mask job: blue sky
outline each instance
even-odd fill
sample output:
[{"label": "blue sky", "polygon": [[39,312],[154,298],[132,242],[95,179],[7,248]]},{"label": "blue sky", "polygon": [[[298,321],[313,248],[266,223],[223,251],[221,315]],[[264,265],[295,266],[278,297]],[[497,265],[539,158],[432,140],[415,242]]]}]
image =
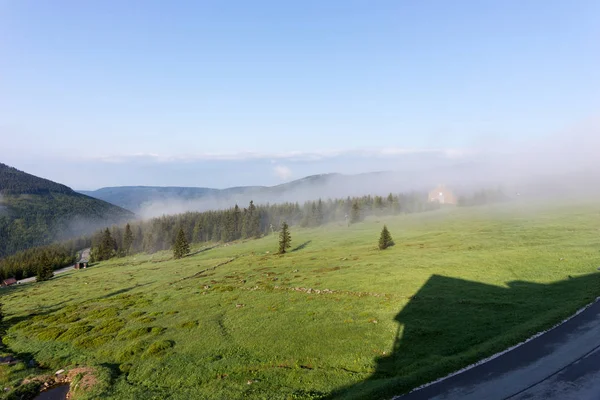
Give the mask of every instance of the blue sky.
[{"label": "blue sky", "polygon": [[296,1],[52,1],[0,1],[0,161],[81,189],[117,185],[181,185],[222,187],[234,185],[271,184],[320,172],[358,172],[405,167],[418,154],[453,159],[464,150],[490,148],[501,142],[508,146],[543,139],[597,116],[600,97],[600,1],[562,1]]}]

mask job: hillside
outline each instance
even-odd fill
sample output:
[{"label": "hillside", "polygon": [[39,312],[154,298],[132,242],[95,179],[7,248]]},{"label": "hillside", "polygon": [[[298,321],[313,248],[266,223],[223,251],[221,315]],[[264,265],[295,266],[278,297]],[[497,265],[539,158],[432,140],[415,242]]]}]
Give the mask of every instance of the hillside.
[{"label": "hillside", "polygon": [[131,212],[103,201],[78,193],[66,186],[18,170],[0,163],[0,258],[5,256],[30,247],[46,244],[77,235],[90,233],[101,226],[119,222],[135,217]]},{"label": "hillside", "polygon": [[[519,203],[477,208],[444,209],[428,213],[373,217],[352,226],[336,223],[312,229],[292,228],[292,252],[278,256],[276,235],[224,245],[193,245],[192,254],[176,261],[170,251],[114,259],[85,270],[67,272],[58,279],[8,288],[3,296],[7,351],[34,359],[47,370],[0,365],[0,385],[10,388],[30,374],[47,374],[65,368],[93,368],[98,384],[86,393],[75,387],[77,399],[198,399],[202,398],[245,399],[371,399],[390,398],[504,349],[565,318],[600,295],[600,275],[597,271],[599,208],[597,204],[561,206]],[[396,244],[385,251],[377,251],[377,240],[385,222]]]}]

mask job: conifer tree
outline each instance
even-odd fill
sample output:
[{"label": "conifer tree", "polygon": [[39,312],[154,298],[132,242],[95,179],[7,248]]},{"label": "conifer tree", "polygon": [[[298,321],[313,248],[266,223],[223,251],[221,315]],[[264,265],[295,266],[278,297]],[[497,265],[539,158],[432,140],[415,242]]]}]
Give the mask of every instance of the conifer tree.
[{"label": "conifer tree", "polygon": [[194,225],[192,241],[195,242],[201,242],[203,239],[203,229],[201,224],[199,220]]},{"label": "conifer tree", "polygon": [[131,247],[134,241],[133,233],[131,229],[131,227],[129,223],[126,224],[123,240],[123,251],[125,255],[129,255],[131,250]]},{"label": "conifer tree", "polygon": [[110,229],[106,228],[103,234],[98,251],[98,256],[96,260],[101,261],[110,259],[113,255],[113,253],[116,249],[116,243],[111,234]]},{"label": "conifer tree", "polygon": [[54,276],[52,266],[49,265],[39,266],[38,268],[36,276],[36,282],[39,282],[48,280]]},{"label": "conifer tree", "polygon": [[317,204],[316,215],[316,221],[318,226],[322,225],[324,221],[324,216],[323,203],[321,199],[319,199]]},{"label": "conifer tree", "polygon": [[289,227],[288,224],[284,221],[281,226],[281,229],[279,239],[279,254],[285,254],[287,250],[291,247],[291,235],[289,231]]},{"label": "conifer tree", "polygon": [[54,276],[53,270],[50,259],[46,253],[42,253],[39,260],[40,265],[38,267],[36,275],[36,281],[39,282],[48,280]]},{"label": "conifer tree", "polygon": [[238,205],[236,204],[233,210],[232,221],[233,219],[232,226],[232,239],[235,240],[240,238],[241,236],[241,226],[242,228],[241,212]]},{"label": "conifer tree", "polygon": [[352,205],[351,212],[351,223],[355,223],[360,221],[360,209],[359,205],[357,201],[354,201]]},{"label": "conifer tree", "polygon": [[390,232],[388,230],[386,225],[385,224],[381,232],[381,234],[379,240],[378,246],[380,250],[383,250],[393,245],[394,243],[391,236]]},{"label": "conifer tree", "polygon": [[178,259],[182,258],[190,252],[190,247],[184,232],[182,228],[180,228],[175,242],[173,246],[173,250],[174,258]]},{"label": "conifer tree", "polygon": [[245,238],[259,237],[261,232],[260,231],[260,216],[257,209],[252,200],[251,199],[248,209],[244,213],[243,229],[242,236]]}]

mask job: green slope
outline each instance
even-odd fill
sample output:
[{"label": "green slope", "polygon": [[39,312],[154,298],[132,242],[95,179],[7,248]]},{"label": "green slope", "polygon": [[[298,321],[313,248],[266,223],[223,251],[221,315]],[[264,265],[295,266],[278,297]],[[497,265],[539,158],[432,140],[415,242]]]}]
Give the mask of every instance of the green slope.
[{"label": "green slope", "polygon": [[47,244],[57,240],[68,238],[76,235],[89,233],[103,225],[116,223],[134,217],[132,213],[124,209],[105,202],[76,192],[66,186],[26,173],[0,163],[0,258],[5,256],[30,247]]},{"label": "green slope", "polygon": [[[292,252],[276,256],[277,238],[273,236],[212,248],[193,248],[193,255],[174,261],[170,252],[115,259],[84,270],[67,272],[57,280],[8,288],[3,296],[7,331],[4,341],[11,352],[31,354],[52,373],[58,369],[91,366],[97,369],[99,385],[77,399],[312,399],[326,397],[356,399],[387,399],[508,347],[565,318],[600,294],[600,275],[596,270],[600,245],[597,228],[600,221],[598,205],[545,207],[516,204],[464,209],[444,209],[429,213],[373,218],[350,227],[335,224],[315,229],[292,228]],[[33,371],[0,365],[0,384],[7,388]],[[383,251],[376,250],[382,224],[386,223],[397,245]]]}]

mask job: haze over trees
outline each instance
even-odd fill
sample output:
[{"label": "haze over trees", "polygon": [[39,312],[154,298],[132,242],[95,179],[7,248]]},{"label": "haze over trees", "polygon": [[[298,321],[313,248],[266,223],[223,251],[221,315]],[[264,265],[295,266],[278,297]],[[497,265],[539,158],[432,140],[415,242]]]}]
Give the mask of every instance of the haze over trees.
[{"label": "haze over trees", "polygon": [[490,189],[483,189],[476,192],[469,196],[464,195],[459,197],[457,204],[459,206],[477,206],[496,203],[507,201],[508,197],[505,195],[501,189],[492,190]]},{"label": "haze over trees", "polygon": [[345,216],[350,214],[355,204],[359,206],[363,217],[371,215],[379,216],[421,212],[433,210],[440,206],[434,203],[427,203],[427,195],[416,193],[408,194],[391,194],[385,198],[377,196],[366,196],[353,198],[320,200],[307,202],[301,205],[297,203],[288,203],[268,205],[257,205],[252,201],[244,208],[199,212],[190,212],[173,216],[165,216],[145,221],[132,222],[124,226],[114,226],[102,230],[89,237],[82,237],[52,245],[31,248],[0,259],[0,277],[4,279],[12,277],[19,279],[35,276],[43,256],[54,270],[77,262],[77,252],[88,247],[92,248],[90,261],[94,262],[113,257],[142,252],[151,253],[172,249],[179,229],[183,229],[189,243],[219,242],[224,237],[229,240],[256,238],[270,233],[270,226],[280,226],[284,220],[290,226],[297,225],[310,227],[330,223],[345,224]]},{"label": "haze over trees", "polygon": [[360,221],[361,220],[361,216],[360,207],[357,201],[354,201],[352,205],[351,212],[351,217],[350,222],[352,223],[356,223]]},{"label": "haze over trees", "polygon": [[[246,208],[236,206],[229,209],[200,212],[189,212],[172,216],[164,216],[145,221],[130,222],[130,226],[133,236],[133,241],[129,249],[130,254],[141,252],[150,253],[172,249],[180,229],[182,229],[189,243],[221,242],[225,243],[241,239],[255,238],[270,233],[270,226],[280,226],[284,221],[290,226],[297,225],[305,227],[314,227],[329,223],[344,223],[346,215],[353,213],[354,221],[359,221],[370,215],[381,216],[430,211],[438,208],[439,204],[427,202],[427,195],[416,193],[391,195],[386,198],[378,196],[369,196],[341,199],[331,199],[306,202],[302,205],[295,203],[256,205],[251,201]],[[114,241],[110,257],[126,255],[124,239],[127,235],[127,227],[113,226],[109,231]],[[95,254],[103,253],[103,243],[108,243],[106,229],[92,236],[92,254],[97,261]]]},{"label": "haze over trees", "polygon": [[0,163],[0,258],[7,256],[32,247],[46,245],[59,240],[67,239],[92,232],[100,227],[125,221],[134,217],[131,212],[103,201],[80,194],[65,186],[18,170]]}]

